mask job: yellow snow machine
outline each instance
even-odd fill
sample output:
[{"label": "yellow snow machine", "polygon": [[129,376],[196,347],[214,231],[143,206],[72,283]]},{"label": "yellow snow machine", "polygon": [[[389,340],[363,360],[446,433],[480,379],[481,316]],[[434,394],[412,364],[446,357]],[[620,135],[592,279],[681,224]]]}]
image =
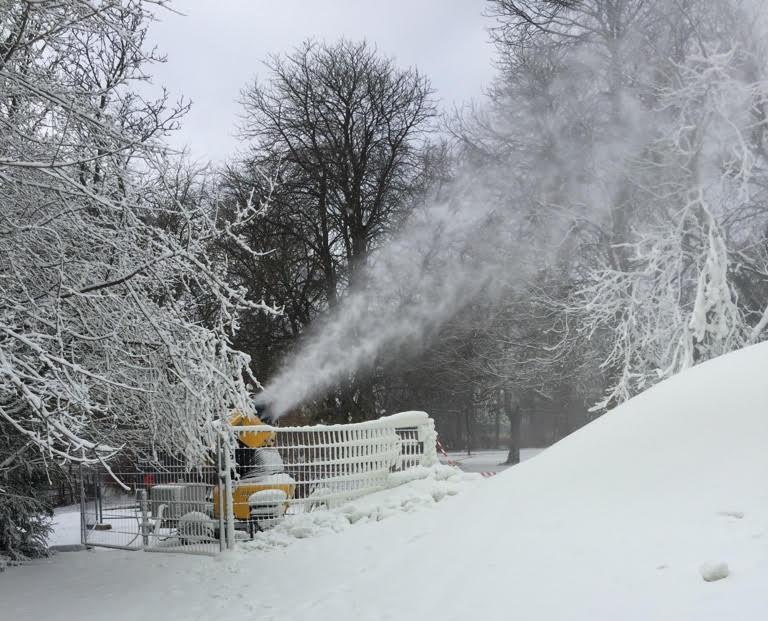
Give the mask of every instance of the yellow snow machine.
[{"label": "yellow snow machine", "polygon": [[[232,509],[235,519],[248,528],[252,535],[254,529],[262,530],[276,524],[284,515],[290,500],[294,497],[296,489],[296,481],[286,473],[282,459],[275,445],[276,435],[274,431],[268,430],[262,431],[251,430],[237,433],[237,446],[235,450],[235,471],[232,481]],[[233,427],[251,427],[265,425],[257,415],[248,415],[237,412],[229,418],[229,424]],[[218,519],[221,512],[219,486],[213,488],[213,518]]]}]

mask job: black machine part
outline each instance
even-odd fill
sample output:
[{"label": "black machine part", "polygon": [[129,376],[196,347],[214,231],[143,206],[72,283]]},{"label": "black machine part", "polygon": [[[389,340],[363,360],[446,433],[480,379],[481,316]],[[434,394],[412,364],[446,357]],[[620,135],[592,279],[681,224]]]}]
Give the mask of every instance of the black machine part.
[{"label": "black machine part", "polygon": [[253,401],[253,405],[257,416],[264,424],[272,425],[275,421],[275,419],[271,412],[270,403],[259,396],[256,396]]}]

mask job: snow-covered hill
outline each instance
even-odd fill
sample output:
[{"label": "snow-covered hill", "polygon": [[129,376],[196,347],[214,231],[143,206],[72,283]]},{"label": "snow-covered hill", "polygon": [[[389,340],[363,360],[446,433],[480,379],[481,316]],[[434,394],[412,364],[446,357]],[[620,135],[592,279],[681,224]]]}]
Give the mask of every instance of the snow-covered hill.
[{"label": "snow-covered hill", "polygon": [[[284,549],[245,549],[213,559],[103,552],[60,555],[50,565],[19,568],[0,576],[0,600],[12,619],[97,619],[108,608],[110,619],[218,619],[415,620],[436,619],[651,620],[766,619],[768,607],[768,343],[711,361],[658,385],[527,462],[422,510],[361,524],[337,534],[301,540]],[[727,563],[729,576],[712,582],[712,568],[721,569]],[[23,592],[27,584],[46,597],[30,597]]]}]

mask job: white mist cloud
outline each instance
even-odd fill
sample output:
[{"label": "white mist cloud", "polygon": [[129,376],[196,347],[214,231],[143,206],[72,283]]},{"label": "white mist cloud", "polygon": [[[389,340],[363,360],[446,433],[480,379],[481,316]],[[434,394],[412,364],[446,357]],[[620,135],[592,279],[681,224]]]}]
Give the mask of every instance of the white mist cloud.
[{"label": "white mist cloud", "polygon": [[300,346],[286,361],[281,370],[266,387],[259,399],[268,403],[274,416],[279,416],[328,388],[357,369],[366,367],[384,349],[414,344],[450,319],[462,306],[485,290],[492,279],[504,273],[505,281],[513,271],[526,272],[521,261],[512,259],[514,252],[507,238],[510,222],[491,209],[494,202],[477,189],[449,203],[436,202],[421,210],[404,226],[400,235],[374,255],[366,275],[364,289],[351,292],[338,307]]}]

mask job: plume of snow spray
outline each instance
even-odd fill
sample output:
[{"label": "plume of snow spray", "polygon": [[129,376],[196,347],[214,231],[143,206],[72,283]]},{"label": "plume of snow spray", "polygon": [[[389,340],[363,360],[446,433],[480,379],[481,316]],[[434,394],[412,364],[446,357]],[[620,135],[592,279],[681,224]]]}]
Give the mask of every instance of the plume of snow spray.
[{"label": "plume of snow spray", "polygon": [[[570,213],[560,211],[556,205],[543,205],[529,197],[540,195],[550,178],[556,178],[574,205],[589,205],[594,214],[609,213],[613,198],[622,182],[625,158],[647,139],[648,124],[640,112],[634,111],[635,123],[619,130],[620,139],[612,139],[610,134],[587,155],[578,137],[573,139],[567,132],[554,148],[558,155],[531,162],[508,162],[499,168],[492,164],[479,171],[468,166],[449,189],[450,201],[435,201],[416,211],[395,238],[372,256],[359,288],[350,292],[326,319],[305,338],[266,387],[259,400],[267,404],[276,418],[330,387],[353,372],[370,365],[380,352],[419,341],[441,326],[478,295],[489,301],[504,291],[528,282],[534,271],[544,267],[553,258],[569,234],[580,209],[574,206]],[[605,175],[584,181],[584,161],[602,171]]]},{"label": "plume of snow spray", "polygon": [[[446,322],[465,304],[481,292],[500,269],[520,269],[520,264],[499,248],[510,246],[501,237],[508,228],[500,217],[486,206],[495,202],[484,200],[476,191],[450,203],[434,203],[411,218],[396,238],[373,256],[365,274],[363,287],[348,294],[334,311],[298,348],[285,362],[281,370],[266,387],[259,400],[269,404],[271,416],[277,417],[333,385],[337,381],[366,366],[384,349],[413,343]],[[509,259],[501,263],[500,254]]]}]

